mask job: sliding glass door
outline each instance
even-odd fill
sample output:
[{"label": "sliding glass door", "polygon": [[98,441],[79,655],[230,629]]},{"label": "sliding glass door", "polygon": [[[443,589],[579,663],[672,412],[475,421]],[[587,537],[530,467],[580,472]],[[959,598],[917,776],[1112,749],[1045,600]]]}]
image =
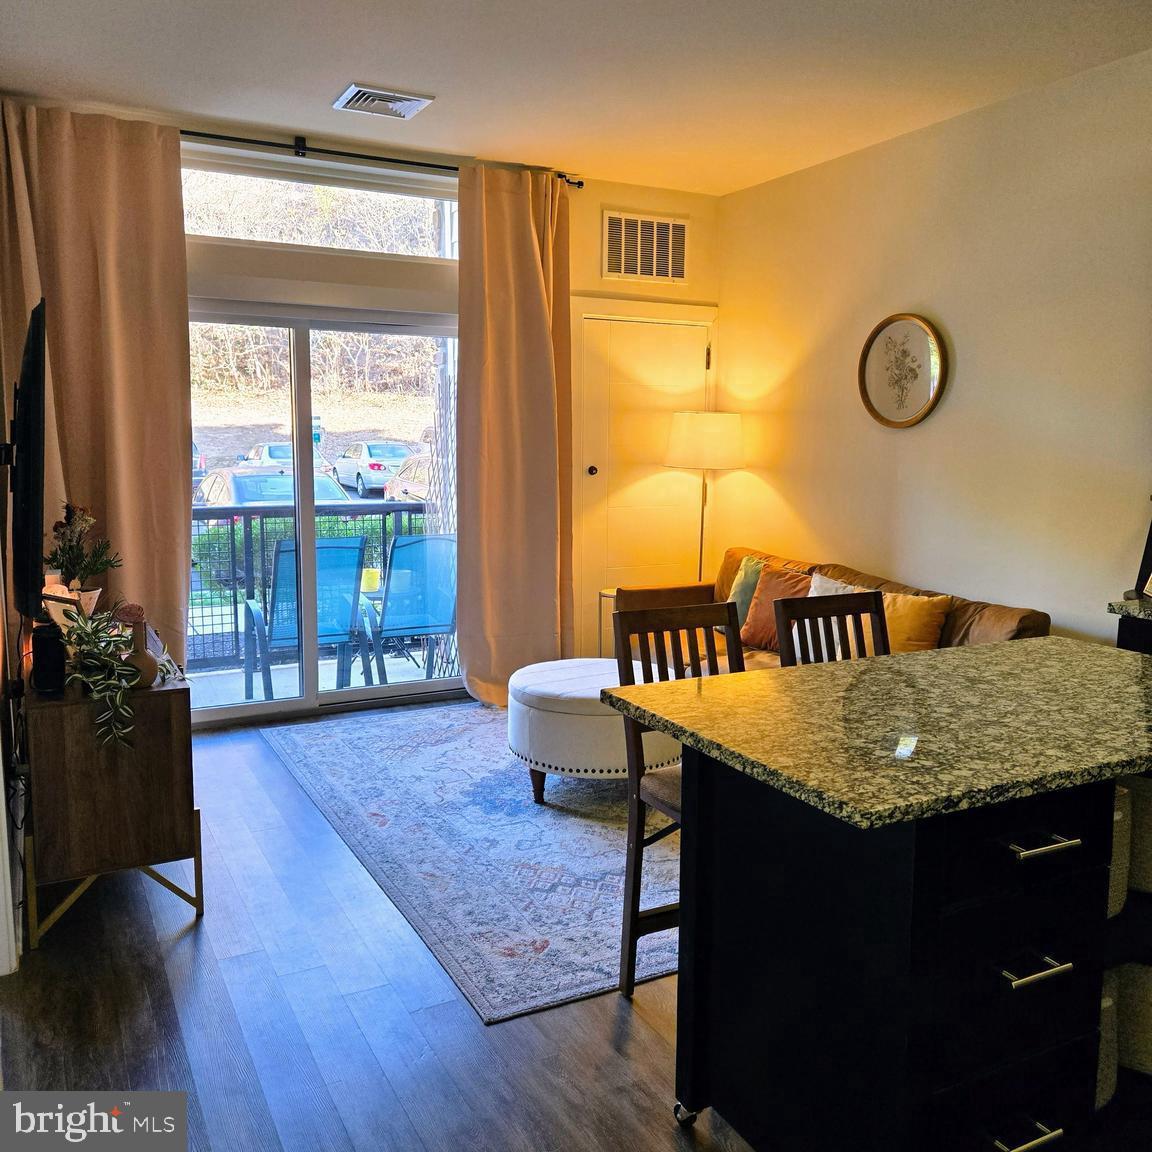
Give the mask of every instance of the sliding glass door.
[{"label": "sliding glass door", "polygon": [[188,633],[188,665],[195,707],[206,721],[244,709],[260,714],[290,712],[338,701],[409,694],[458,684],[455,637],[455,339],[442,333],[372,325],[324,325],[303,319],[276,326],[203,316],[191,322],[193,407],[193,566]]},{"label": "sliding glass door", "polygon": [[[319,652],[319,689],[327,694],[425,682],[455,676],[455,505],[454,476],[454,359],[447,339],[429,336],[313,327],[309,343],[314,467],[331,482],[331,499],[315,501],[315,527],[320,634],[334,641]],[[352,631],[346,634],[343,614],[352,606]]]}]

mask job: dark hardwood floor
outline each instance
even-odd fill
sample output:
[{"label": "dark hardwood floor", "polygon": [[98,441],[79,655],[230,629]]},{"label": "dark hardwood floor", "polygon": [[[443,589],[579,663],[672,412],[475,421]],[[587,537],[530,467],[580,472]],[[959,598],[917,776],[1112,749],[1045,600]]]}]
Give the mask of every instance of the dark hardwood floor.
[{"label": "dark hardwood floor", "polygon": [[[171,1089],[188,1091],[191,1149],[371,1150],[375,1152],[568,1152],[572,1150],[747,1150],[721,1118],[707,1111],[692,1131],[681,1131],[672,1119],[675,978],[642,984],[631,1004],[611,994],[486,1028],[415,934],[256,732],[234,731],[195,738],[197,799],[203,813],[207,914],[198,925],[186,905],[138,872],[102,878],[11,977],[0,979],[0,1069],[5,1089]],[[1147,1152],[1152,1121],[1152,1079],[1127,1074],[1116,1104],[1103,1114],[1095,1152]],[[190,884],[190,865],[164,870]]]},{"label": "dark hardwood floor", "polygon": [[[102,878],[0,985],[0,1068],[5,1089],[175,1089],[189,1092],[190,1148],[201,1149],[370,1150],[374,1152],[566,1152],[570,1150],[746,1150],[746,1146],[718,1116],[703,1115],[693,1133],[681,1132],[672,1117],[675,979],[640,985],[632,1005],[612,994],[485,1028],[425,946],[256,732],[242,730],[195,737],[196,794],[204,820],[206,917],[197,925],[187,905],[138,872]],[[162,869],[190,885],[190,864]]]}]

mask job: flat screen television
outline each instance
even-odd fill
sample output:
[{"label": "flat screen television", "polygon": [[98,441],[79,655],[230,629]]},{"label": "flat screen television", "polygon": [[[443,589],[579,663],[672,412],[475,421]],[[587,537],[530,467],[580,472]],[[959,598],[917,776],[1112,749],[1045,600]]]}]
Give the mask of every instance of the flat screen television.
[{"label": "flat screen television", "polygon": [[43,298],[32,311],[24,346],[20,377],[16,388],[11,432],[13,458],[11,478],[12,510],[11,559],[15,605],[21,616],[35,618],[40,614],[42,604],[44,537],[44,473],[46,344],[45,303]]}]

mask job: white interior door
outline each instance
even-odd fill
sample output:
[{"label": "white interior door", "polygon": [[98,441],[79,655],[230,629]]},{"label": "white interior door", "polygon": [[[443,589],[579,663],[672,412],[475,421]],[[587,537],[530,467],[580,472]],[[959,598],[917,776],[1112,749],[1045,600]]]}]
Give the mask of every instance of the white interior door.
[{"label": "white interior door", "polygon": [[610,603],[600,613],[600,590],[621,585],[694,582],[697,573],[700,487],[700,474],[662,466],[672,412],[707,408],[709,326],[701,324],[584,318],[582,328],[582,378],[577,469],[578,512],[576,585],[578,654],[612,653]]}]

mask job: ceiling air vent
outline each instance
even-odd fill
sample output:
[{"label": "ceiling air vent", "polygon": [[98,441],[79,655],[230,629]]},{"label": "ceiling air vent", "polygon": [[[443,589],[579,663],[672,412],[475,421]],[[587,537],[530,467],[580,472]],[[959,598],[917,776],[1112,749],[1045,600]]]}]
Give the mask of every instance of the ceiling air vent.
[{"label": "ceiling air vent", "polygon": [[604,214],[603,255],[603,277],[612,278],[681,282],[686,279],[686,250],[688,222],[680,219],[644,216],[607,210]]},{"label": "ceiling air vent", "polygon": [[410,119],[431,103],[433,98],[411,94],[371,88],[353,83],[334,103],[333,108],[339,110],[347,110],[402,119]]}]

